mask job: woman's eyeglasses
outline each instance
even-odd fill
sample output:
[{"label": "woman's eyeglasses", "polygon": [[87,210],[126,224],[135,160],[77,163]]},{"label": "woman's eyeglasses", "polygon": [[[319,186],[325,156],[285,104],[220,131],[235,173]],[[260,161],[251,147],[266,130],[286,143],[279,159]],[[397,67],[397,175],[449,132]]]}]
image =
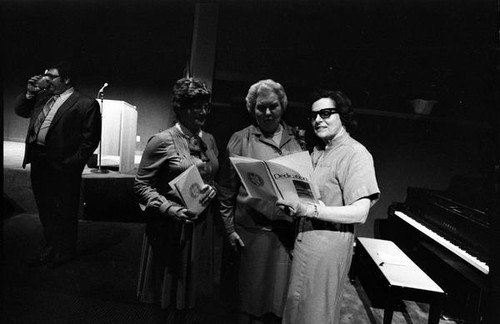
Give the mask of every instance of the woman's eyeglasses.
[{"label": "woman's eyeglasses", "polygon": [[334,108],[325,108],[318,111],[311,111],[308,119],[312,121],[315,120],[318,115],[323,119],[327,119],[328,118],[332,115],[336,113],[338,113],[338,109]]},{"label": "woman's eyeglasses", "polygon": [[204,103],[202,104],[194,104],[189,107],[189,109],[196,113],[200,113],[204,112],[208,114],[209,112],[210,114],[212,106],[211,103]]}]

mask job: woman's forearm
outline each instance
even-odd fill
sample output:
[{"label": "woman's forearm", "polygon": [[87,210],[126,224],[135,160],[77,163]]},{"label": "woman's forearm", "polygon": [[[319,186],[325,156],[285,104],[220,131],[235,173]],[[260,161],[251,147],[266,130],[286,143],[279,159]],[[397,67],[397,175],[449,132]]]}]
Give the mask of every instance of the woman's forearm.
[{"label": "woman's forearm", "polygon": [[[317,205],[317,213],[315,209],[308,213],[308,217],[312,218],[316,218],[323,221],[335,223],[348,224],[363,224],[366,220],[369,211],[370,205],[370,198],[363,198],[356,201],[352,204],[347,206],[331,206]],[[313,205],[310,207],[316,209]]]}]

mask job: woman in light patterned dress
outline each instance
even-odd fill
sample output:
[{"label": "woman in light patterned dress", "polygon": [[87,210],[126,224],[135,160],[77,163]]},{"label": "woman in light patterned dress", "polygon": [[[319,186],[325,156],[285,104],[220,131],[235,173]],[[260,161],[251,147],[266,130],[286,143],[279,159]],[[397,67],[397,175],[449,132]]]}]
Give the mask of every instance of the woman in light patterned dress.
[{"label": "woman in light patterned dress", "polygon": [[380,194],[376,180],[373,159],[365,147],[350,136],[349,132],[355,124],[350,100],[340,91],[330,91],[322,90],[314,94],[311,107],[310,121],[315,134],[319,141],[311,156],[314,168],[312,180],[319,187],[320,197],[320,204],[309,204],[287,201],[278,201],[277,205],[292,216],[300,218],[299,232],[295,241],[294,257],[292,266],[290,282],[283,319],[283,324],[306,324],[315,323],[330,324],[339,322],[341,299],[351,262],[354,239],[354,226],[365,222],[370,208],[378,199]]},{"label": "woman in light patterned dress", "polygon": [[175,323],[183,322],[188,311],[192,312],[201,298],[212,299],[214,292],[214,286],[219,280],[214,276],[219,272],[217,268],[219,264],[214,253],[214,244],[216,237],[212,210],[210,205],[199,217],[194,217],[185,207],[169,185],[171,180],[193,165],[197,166],[206,185],[202,190],[206,204],[215,196],[214,180],[218,170],[217,147],[213,136],[202,130],[210,110],[211,93],[203,82],[192,78],[185,78],[177,81],[174,86],[172,102],[178,121],[174,126],[151,137],[144,151],[135,180],[134,189],[146,217],[146,239],[143,247],[138,292],[138,296],[142,302],[160,302],[162,308],[170,308],[176,316]]}]

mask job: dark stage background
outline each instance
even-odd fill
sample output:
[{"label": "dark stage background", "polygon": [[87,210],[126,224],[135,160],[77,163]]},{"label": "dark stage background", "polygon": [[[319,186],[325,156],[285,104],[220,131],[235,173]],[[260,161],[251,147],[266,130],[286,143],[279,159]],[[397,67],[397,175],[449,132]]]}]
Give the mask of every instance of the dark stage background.
[{"label": "dark stage background", "polygon": [[[387,208],[392,201],[404,201],[407,186],[444,190],[462,178],[472,198],[495,184],[494,166],[498,164],[498,62],[498,17],[497,0],[415,0],[339,1],[219,1],[218,12],[217,38],[206,41],[216,42],[215,68],[213,82],[215,108],[207,128],[215,135],[221,150],[233,132],[247,125],[250,120],[244,107],[244,97],[250,85],[259,79],[272,78],[284,85],[291,103],[286,119],[289,123],[306,127],[304,112],[307,91],[316,86],[340,87],[351,97],[359,116],[359,131],[354,136],[368,148],[374,157],[382,198],[373,209],[367,224],[360,226],[358,235],[377,236],[377,220],[386,218]],[[170,105],[170,90],[174,81],[181,77],[190,55],[196,1],[158,1],[148,0],[106,1],[4,0],[1,4],[3,48],[2,72],[3,76],[4,140],[23,141],[28,121],[14,115],[12,104],[16,95],[22,91],[28,78],[43,71],[48,62],[58,58],[70,59],[79,70],[78,87],[92,96],[107,81],[106,98],[126,101],[138,108],[138,151],[142,150],[151,135],[172,125],[174,118]],[[430,116],[419,116],[413,113],[408,101],[416,98],[439,101]],[[473,204],[488,205],[492,202],[487,194],[470,199]]]}]

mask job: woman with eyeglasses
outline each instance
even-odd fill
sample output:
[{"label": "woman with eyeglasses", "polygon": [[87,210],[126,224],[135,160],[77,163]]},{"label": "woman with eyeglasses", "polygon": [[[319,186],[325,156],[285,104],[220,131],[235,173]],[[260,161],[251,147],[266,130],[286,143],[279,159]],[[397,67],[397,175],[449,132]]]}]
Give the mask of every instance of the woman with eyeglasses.
[{"label": "woman with eyeglasses", "polygon": [[188,311],[192,311],[201,297],[211,298],[214,292],[215,274],[214,254],[215,230],[213,216],[210,206],[201,214],[196,217],[187,209],[169,186],[169,182],[192,165],[197,167],[206,185],[201,190],[203,203],[208,205],[215,195],[215,176],[218,171],[218,152],[214,136],[202,130],[210,110],[211,92],[202,81],[191,78],[184,78],[177,81],[173,88],[172,104],[177,120],[174,126],[151,137],[144,151],[135,179],[134,190],[146,217],[146,236],[143,246],[138,292],[141,301],[150,303],[160,301],[162,308],[169,308],[176,315],[174,323],[182,323]]},{"label": "woman with eyeglasses", "polygon": [[351,137],[350,133],[356,125],[350,99],[343,92],[321,90],[313,95],[310,116],[311,126],[319,142],[314,149],[311,156],[314,168],[312,179],[320,191],[320,204],[307,204],[295,201],[278,201],[277,205],[292,216],[299,219],[298,234],[296,238],[290,282],[283,319],[284,324],[339,323],[341,300],[352,257],[355,225],[364,223],[368,215],[370,207],[378,200],[380,194],[376,180],[373,160],[371,155],[364,146]]},{"label": "woman with eyeglasses", "polygon": [[233,134],[228,143],[225,156],[221,161],[221,168],[219,180],[219,195],[222,215],[228,237],[229,247],[235,251],[239,261],[238,278],[239,297],[238,304],[239,314],[238,323],[280,323],[282,315],[288,283],[294,235],[294,229],[292,219],[283,213],[274,202],[251,198],[245,190],[229,160],[229,156],[234,155],[244,156],[262,160],[266,160],[302,151],[293,130],[281,120],[287,108],[287,96],[282,85],[272,80],[268,79],[259,81],[251,86],[246,97],[246,109],[255,118],[255,123]]}]

